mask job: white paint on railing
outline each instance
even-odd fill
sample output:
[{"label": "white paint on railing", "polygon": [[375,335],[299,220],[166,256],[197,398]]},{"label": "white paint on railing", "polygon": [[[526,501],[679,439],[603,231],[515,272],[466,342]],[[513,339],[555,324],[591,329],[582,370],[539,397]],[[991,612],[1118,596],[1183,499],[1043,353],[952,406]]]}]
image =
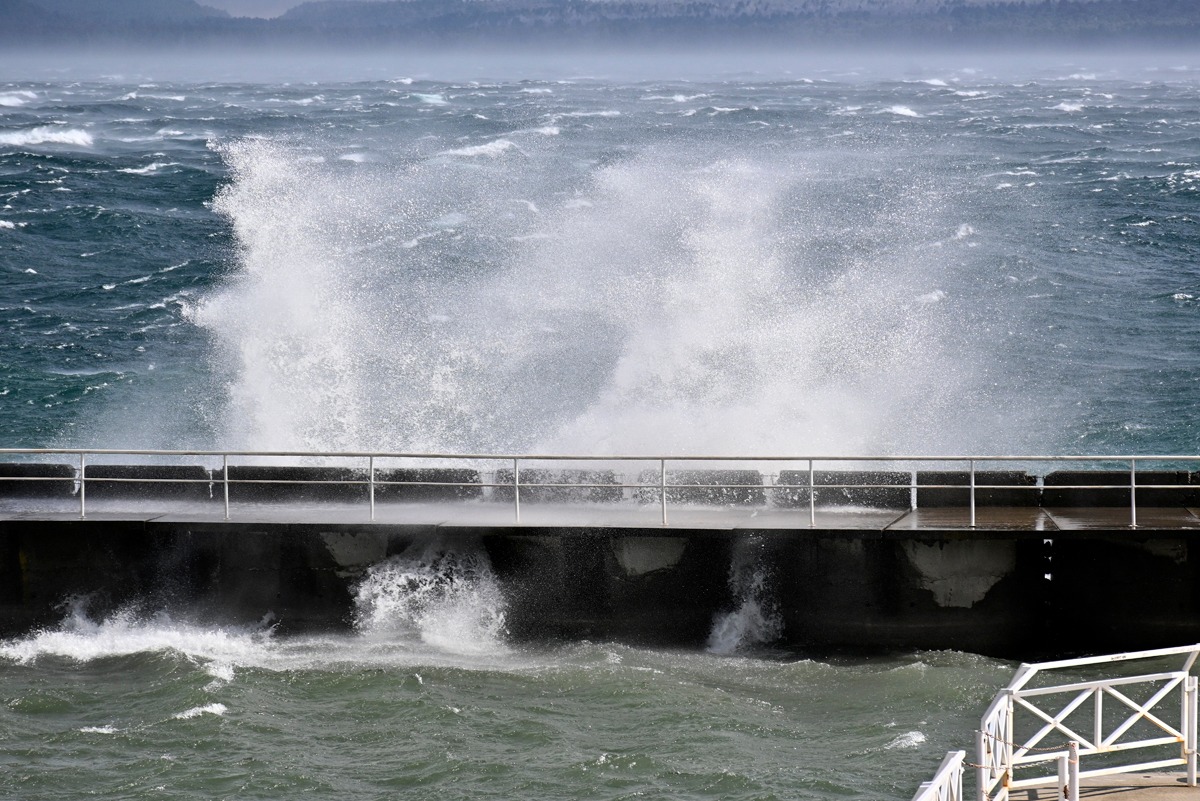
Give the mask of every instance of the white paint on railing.
[{"label": "white paint on railing", "polygon": [[[1049,785],[1063,787],[1067,801],[1078,801],[1079,779],[1186,766],[1189,786],[1197,785],[1197,724],[1200,719],[1198,679],[1190,673],[1200,654],[1199,645],[1021,665],[1008,685],[998,692],[982,718],[976,737],[976,801],[1007,801],[1012,790]],[[1175,670],[1031,687],[1032,680],[1047,673],[1093,666],[1167,658],[1184,656],[1182,667]],[[1177,745],[1181,748],[1178,757],[1083,769],[1085,757]],[[929,794],[929,787],[947,779],[941,773],[957,752],[949,753],[934,781],[922,786],[913,801],[932,801],[943,796]],[[1177,726],[1169,713],[1155,709],[1172,694],[1179,697],[1179,721]],[[1085,708],[1091,713],[1091,726],[1086,737],[1071,718]],[[1104,698],[1115,699],[1125,716],[1106,719]],[[1150,685],[1151,693],[1143,703],[1134,700],[1126,688]],[[1036,767],[1054,763],[1054,773],[1036,772]],[[1146,725],[1138,737],[1128,736],[1140,722]],[[1066,741],[1046,744],[1053,735],[1065,737]],[[1031,726],[1038,727],[1031,735],[1023,734]],[[1034,773],[1017,778],[1018,770]],[[1050,702],[1062,696],[1069,697],[1057,704]]]},{"label": "white paint on railing", "polygon": [[[1032,464],[1128,467],[1128,483],[1055,485],[1054,490],[1129,490],[1129,527],[1138,527],[1137,490],[1178,489],[1188,485],[1139,483],[1139,469],[1147,463],[1181,463],[1200,466],[1200,455],[1014,456],[1010,455],[972,456],[817,456],[803,455],[759,456],[677,455],[467,454],[351,451],[323,453],[292,451],[181,451],[138,449],[34,449],[0,448],[0,457],[76,456],[78,460],[78,486],[80,517],[86,517],[87,465],[98,458],[129,457],[220,459],[227,520],[231,484],[319,484],[366,485],[373,521],[376,485],[400,485],[466,487],[467,483],[424,481],[377,481],[375,468],[379,460],[419,460],[425,464],[443,462],[471,464],[509,462],[513,464],[514,519],[520,523],[520,488],[533,486],[520,482],[520,463],[539,462],[629,462],[658,463],[662,526],[668,526],[669,489],[745,489],[749,484],[673,484],[668,481],[667,462],[712,464],[751,463],[769,467],[779,464],[807,464],[808,485],[770,483],[755,485],[770,497],[780,490],[806,489],[808,493],[809,527],[816,528],[816,464],[885,466],[962,464],[967,467],[968,484],[917,484],[916,471],[910,470],[909,489],[914,501],[919,490],[967,490],[970,528],[977,527],[978,468],[980,464]],[[352,460],[367,463],[367,479],[317,480],[230,479],[230,459],[253,463],[265,460],[322,461]],[[648,489],[644,484],[538,483],[539,487]],[[857,482],[820,484],[822,489],[896,489],[899,485]],[[1039,474],[1036,484],[988,484],[983,487],[990,490],[1046,491],[1046,485]],[[197,483],[201,480],[111,477],[92,481],[158,483]],[[3,481],[46,481],[54,478],[6,476]],[[470,487],[494,487],[489,483],[469,483]]]},{"label": "white paint on railing", "polygon": [[922,784],[914,796],[912,801],[965,801],[963,794],[963,781],[964,765],[966,753],[960,750],[948,752],[931,781]]}]

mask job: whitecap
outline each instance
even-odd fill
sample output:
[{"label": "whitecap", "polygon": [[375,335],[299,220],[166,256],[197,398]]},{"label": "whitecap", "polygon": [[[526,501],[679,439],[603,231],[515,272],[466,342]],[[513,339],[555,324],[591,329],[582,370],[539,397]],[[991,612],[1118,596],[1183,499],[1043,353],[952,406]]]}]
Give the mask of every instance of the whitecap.
[{"label": "whitecap", "polygon": [[573,117],[577,118],[584,117],[616,117],[621,116],[621,112],[617,110],[602,110],[593,112],[569,112],[559,115],[565,117]]},{"label": "whitecap", "polygon": [[900,735],[884,746],[884,750],[905,749],[916,748],[926,742],[926,735],[919,731],[911,731]]},{"label": "whitecap", "polygon": [[1073,113],[1083,111],[1083,105],[1080,103],[1073,103],[1063,102],[1051,107],[1051,110],[1064,111],[1064,112]]},{"label": "whitecap", "polygon": [[645,100],[668,100],[677,103],[689,102],[707,97],[707,94],[702,94],[686,95],[677,93],[669,96],[661,95],[646,96]]},{"label": "whitecap", "polygon": [[404,85],[410,85],[415,81],[411,78],[403,77],[389,80],[390,83],[394,83]]},{"label": "whitecap", "polygon": [[428,94],[414,93],[413,97],[414,97],[424,103],[432,105],[448,105],[449,102],[445,96],[441,94]]},{"label": "whitecap", "polygon": [[1194,295],[1188,293],[1180,292],[1172,295],[1172,299],[1178,301],[1188,301],[1194,299]]},{"label": "whitecap", "polygon": [[179,166],[178,163],[162,162],[155,162],[144,167],[138,168],[128,168],[118,169],[117,172],[136,175],[151,175],[166,167]]},{"label": "whitecap", "polygon": [[91,734],[101,734],[110,735],[115,734],[119,731],[114,726],[110,725],[103,726],[91,726],[83,727],[78,730],[80,733]]},{"label": "whitecap", "polygon": [[535,133],[547,136],[556,136],[561,133],[561,129],[557,126],[545,126],[532,131]]},{"label": "whitecap", "polygon": [[355,163],[363,163],[368,160],[366,154],[362,153],[350,153],[339,156],[339,160],[352,162]]},{"label": "whitecap", "polygon": [[223,716],[227,710],[226,705],[219,703],[214,703],[203,706],[195,707],[175,715],[173,717],[180,720],[191,719],[207,714],[218,716]]},{"label": "whitecap", "polygon": [[73,145],[83,147],[92,147],[93,139],[89,133],[81,129],[65,128],[54,126],[41,126],[36,128],[20,131],[9,131],[0,133],[0,145],[19,146],[30,146],[42,144],[56,144]]},{"label": "whitecap", "polygon": [[19,91],[0,95],[0,107],[16,107],[25,105],[29,100],[33,100],[38,97],[35,93],[28,91]]},{"label": "whitecap", "polygon": [[923,116],[921,114],[906,106],[900,105],[894,105],[885,110],[886,112],[894,115],[912,118],[919,118]]},{"label": "whitecap", "polygon": [[505,139],[499,139],[485,144],[444,151],[440,155],[469,157],[482,156],[496,158],[511,149],[516,149],[516,145],[512,141]]},{"label": "whitecap", "polygon": [[533,94],[544,95],[553,94],[553,90],[546,88],[524,88],[519,91],[524,94]]},{"label": "whitecap", "polygon": [[4,220],[0,220],[0,229],[16,229],[16,224],[12,222]]},{"label": "whitecap", "polygon": [[928,305],[934,304],[940,302],[946,298],[946,293],[942,290],[939,289],[917,297],[916,301],[921,304]]},{"label": "whitecap", "polygon": [[935,79],[926,79],[919,82],[930,86],[939,87],[947,87],[948,85],[946,81],[939,79],[933,78]]},{"label": "whitecap", "polygon": [[163,613],[147,619],[130,610],[120,611],[103,620],[95,621],[87,616],[84,600],[78,598],[58,628],[37,631],[21,639],[4,641],[0,646],[0,658],[24,664],[35,662],[39,657],[54,656],[85,662],[117,656],[151,652],[176,652],[195,658],[235,662],[261,652],[271,636],[270,628],[254,631],[231,628],[208,628],[175,621]]}]

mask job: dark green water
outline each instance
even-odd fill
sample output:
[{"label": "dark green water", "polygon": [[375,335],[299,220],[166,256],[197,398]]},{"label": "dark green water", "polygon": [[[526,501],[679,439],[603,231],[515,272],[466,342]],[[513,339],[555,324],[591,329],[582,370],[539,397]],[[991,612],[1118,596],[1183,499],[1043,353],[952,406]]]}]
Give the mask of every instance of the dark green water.
[{"label": "dark green water", "polygon": [[0,645],[3,744],[0,748],[6,798],[43,799],[96,795],[108,798],[288,798],[306,794],[327,798],[594,798],[763,799],[906,798],[935,768],[945,750],[964,744],[994,689],[1006,681],[1012,666],[965,654],[929,653],[863,661],[798,659],[794,656],[723,657],[585,643],[546,650],[506,649],[458,657],[408,639],[357,636],[317,639],[276,639],[263,634],[191,626],[162,619],[150,622],[110,621]]}]

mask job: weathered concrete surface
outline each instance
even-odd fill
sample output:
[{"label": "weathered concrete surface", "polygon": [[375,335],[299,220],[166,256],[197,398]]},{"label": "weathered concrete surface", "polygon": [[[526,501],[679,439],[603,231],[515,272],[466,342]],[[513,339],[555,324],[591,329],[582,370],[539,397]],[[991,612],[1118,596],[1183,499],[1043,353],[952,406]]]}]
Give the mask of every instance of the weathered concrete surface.
[{"label": "weathered concrete surface", "polygon": [[87,593],[97,607],[185,608],[192,615],[249,623],[274,614],[285,632],[350,626],[355,588],[369,567],[412,546],[437,539],[486,550],[507,598],[511,635],[527,639],[586,637],[685,645],[702,645],[717,615],[741,603],[730,570],[753,542],[754,569],[765,578],[763,602],[779,612],[783,646],[824,648],[948,648],[1025,658],[1051,653],[1118,651],[1200,640],[1200,556],[1190,544],[1200,524],[1195,501],[1197,474],[1163,472],[1141,476],[1158,488],[1139,486],[1136,529],[1120,473],[1050,474],[1042,486],[1020,473],[979,473],[973,528],[965,473],[816,472],[784,471],[771,482],[752,471],[673,471],[668,480],[693,486],[671,488],[664,522],[661,491],[623,486],[611,471],[524,470],[520,509],[501,469],[484,480],[477,471],[410,468],[376,471],[372,514],[370,473],[346,468],[232,468],[228,513],[222,472],[198,467],[91,466],[85,499],[69,466],[61,465],[0,466],[0,634],[9,635],[61,620],[63,600]]},{"label": "weathered concrete surface", "polygon": [[[128,519],[115,514],[11,516],[0,522],[0,633],[11,635],[61,619],[64,598],[88,593],[99,610],[135,603],[147,608],[183,608],[200,617],[252,623],[271,613],[284,631],[345,628],[351,623],[354,589],[368,567],[425,539],[452,537],[484,547],[508,599],[511,635],[523,639],[587,637],[682,645],[703,645],[715,616],[737,605],[729,580],[735,546],[751,538],[783,626],[781,646],[823,648],[947,648],[1026,658],[1040,654],[1144,648],[1200,639],[1200,567],[1186,529],[1128,529],[1113,525],[1126,510],[1100,509],[1061,519],[1079,527],[1059,530],[1053,509],[978,509],[977,521],[989,528],[967,529],[965,509],[823,513],[809,529],[806,515],[735,509],[719,526],[699,510],[671,510],[672,525],[665,527],[651,515],[610,516],[601,508],[577,511],[572,525],[511,524],[493,505],[466,504],[460,517],[450,508],[380,506],[381,520],[369,523],[351,506],[282,514],[279,507],[239,507],[236,519],[226,522],[220,509]],[[1191,525],[1192,513],[1173,509],[1156,518]],[[687,526],[690,517],[710,527]]]}]

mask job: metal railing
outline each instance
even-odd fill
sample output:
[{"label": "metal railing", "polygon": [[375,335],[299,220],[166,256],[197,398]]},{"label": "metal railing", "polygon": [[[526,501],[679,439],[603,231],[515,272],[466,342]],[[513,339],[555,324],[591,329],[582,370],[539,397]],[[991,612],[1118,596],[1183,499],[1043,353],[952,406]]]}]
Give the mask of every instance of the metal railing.
[{"label": "metal railing", "polygon": [[[1078,801],[1079,779],[1186,766],[1188,785],[1197,786],[1197,677],[1190,674],[1200,652],[1199,645],[1021,665],[1008,685],[996,695],[982,718],[976,737],[976,801],[1008,801],[1012,790],[1049,785],[1062,787],[1066,801]],[[1052,672],[1076,673],[1087,667],[1158,660],[1176,656],[1184,658],[1179,669],[1031,687],[1032,682]],[[962,751],[949,753],[934,780],[920,787],[913,801],[962,798],[962,770],[955,772],[949,765],[962,762]],[[1111,755],[1155,749],[1159,751],[1178,745],[1178,756],[1113,762]],[[1171,698],[1177,705],[1174,712],[1157,708]],[[958,780],[959,788],[938,788]],[[1047,746],[1048,738],[1067,738]],[[1095,766],[1084,769],[1085,758]],[[1052,774],[1045,768],[1054,765]]]},{"label": "metal railing", "polygon": [[965,751],[960,751],[947,752],[933,779],[922,784],[914,796],[912,801],[966,801],[963,795],[965,763]]},{"label": "metal railing", "polygon": [[[807,493],[808,526],[815,527],[819,495],[833,491],[910,490],[914,509],[919,492],[934,490],[965,492],[970,528],[977,528],[980,493],[1004,490],[1029,493],[1046,490],[1129,491],[1128,527],[1138,527],[1138,491],[1177,490],[1190,485],[1138,480],[1146,464],[1200,466],[1200,456],[1158,455],[1120,456],[698,456],[679,455],[665,456],[531,454],[469,454],[382,452],[210,451],[79,449],[0,449],[0,459],[27,460],[58,456],[73,460],[80,517],[86,517],[88,484],[219,484],[229,518],[231,486],[264,485],[365,486],[370,519],[374,520],[377,490],[384,487],[419,487],[511,489],[514,522],[521,522],[521,490],[581,489],[628,490],[658,494],[662,525],[668,525],[668,506],[672,491],[760,491],[773,502],[783,493]],[[1128,474],[1128,480],[1097,483],[1043,485],[1040,475],[1036,483],[979,483],[980,466],[1022,465],[1104,467],[1111,476]],[[90,477],[87,470],[96,458],[110,461],[118,456],[140,459],[200,459],[214,465],[210,478]],[[421,464],[509,465],[512,479],[484,481],[391,480],[380,477],[379,463],[385,461]],[[536,463],[576,464],[633,463],[648,467],[639,481],[522,481],[523,470]],[[231,460],[245,465],[268,460],[289,460],[289,465],[351,461],[360,466],[361,478],[231,478]],[[720,466],[749,464],[780,469],[760,483],[672,481],[669,468],[695,470],[694,465]],[[864,465],[892,468],[907,467],[908,483],[900,484],[868,480],[829,480],[816,466],[842,468],[842,476],[853,475],[847,468],[861,471]],[[956,468],[965,476],[965,483],[919,483],[920,467]],[[56,477],[0,475],[0,483],[15,481],[56,481]],[[656,479],[648,483],[644,478],[651,470]],[[789,480],[780,480],[785,472],[794,476]]]}]

